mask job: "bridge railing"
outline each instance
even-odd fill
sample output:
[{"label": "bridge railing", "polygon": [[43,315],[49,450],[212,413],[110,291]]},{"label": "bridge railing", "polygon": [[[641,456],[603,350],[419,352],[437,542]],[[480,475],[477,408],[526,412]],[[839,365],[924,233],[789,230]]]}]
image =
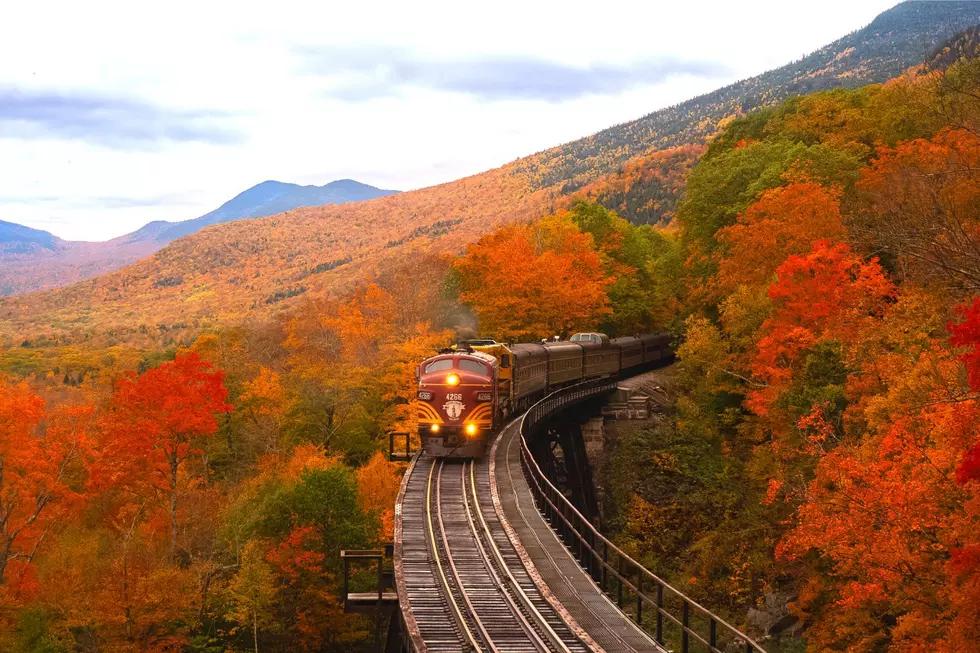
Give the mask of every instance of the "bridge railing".
[{"label": "bridge railing", "polygon": [[551,483],[541,470],[528,447],[527,440],[541,424],[564,407],[610,391],[617,385],[613,379],[595,379],[551,393],[529,409],[521,422],[521,462],[523,471],[539,509],[599,586],[630,618],[662,644],[670,644],[681,653],[693,651],[708,651],[712,653],[728,653],[734,649],[750,653],[766,653],[762,647],[745,634],[667,583],[624,552],[606,537],[580,513],[563,493]]}]

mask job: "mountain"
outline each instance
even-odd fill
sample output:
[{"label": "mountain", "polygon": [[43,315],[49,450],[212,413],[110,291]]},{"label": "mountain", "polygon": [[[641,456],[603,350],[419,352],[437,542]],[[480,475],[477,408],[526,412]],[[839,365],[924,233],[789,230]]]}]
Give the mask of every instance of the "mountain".
[{"label": "mountain", "polygon": [[169,242],[211,225],[235,220],[268,216],[305,206],[315,206],[362,201],[393,194],[399,191],[379,189],[350,179],[333,181],[323,186],[302,186],[274,181],[265,181],[241,193],[211,212],[198,218],[176,223],[155,235],[154,239],[163,242]]},{"label": "mountain", "polygon": [[57,246],[59,240],[51,233],[4,221],[0,221],[0,253],[26,253],[40,249],[49,250],[54,250]]},{"label": "mountain", "polygon": [[413,265],[424,284],[426,258],[460,252],[466,244],[503,224],[533,218],[563,205],[575,190],[655,223],[670,213],[683,190],[683,170],[691,166],[699,150],[680,147],[703,145],[723,124],[755,108],[769,106],[794,93],[884,82],[925,61],[951,36],[980,22],[980,2],[926,2],[904,2],[878,16],[873,23],[798,61],[715,92],[475,176],[434,187],[351,204],[300,208],[264,218],[216,225],[172,242],[150,257],[124,269],[61,289],[0,300],[0,338],[8,344],[87,342],[96,346],[126,343],[151,345],[186,340],[210,325],[248,319],[262,319],[291,307],[302,297],[343,290],[396,266]]},{"label": "mountain", "polygon": [[243,219],[265,217],[300,207],[357,202],[393,194],[399,191],[381,189],[345,178],[322,186],[303,186],[275,181],[265,181],[237,195],[213,211],[198,218],[178,222],[154,221],[131,233],[105,242],[64,241],[51,234],[12,223],[0,221],[0,296],[59,287],[118,269],[149,255],[176,239],[192,234],[207,226]]}]

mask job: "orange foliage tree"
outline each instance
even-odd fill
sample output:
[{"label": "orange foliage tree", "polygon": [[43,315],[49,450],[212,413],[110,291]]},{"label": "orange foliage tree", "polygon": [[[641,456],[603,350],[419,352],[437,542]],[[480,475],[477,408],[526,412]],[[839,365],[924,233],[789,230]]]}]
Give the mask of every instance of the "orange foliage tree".
[{"label": "orange foliage tree", "polygon": [[[287,322],[285,346],[289,352],[288,367],[291,381],[287,389],[289,409],[293,415],[303,414],[302,423],[297,425],[301,437],[331,447],[341,434],[387,428],[414,429],[415,412],[412,407],[415,368],[419,361],[450,342],[452,333],[434,329],[424,315],[407,314],[400,309],[398,297],[373,282],[360,287],[344,298],[310,301]],[[381,405],[378,413],[369,409]]]},{"label": "orange foliage tree", "polygon": [[718,230],[717,239],[727,246],[727,252],[719,267],[719,283],[728,290],[738,283],[764,283],[769,281],[777,266],[789,256],[806,254],[814,242],[821,239],[840,240],[844,232],[840,210],[839,191],[827,188],[817,183],[807,181],[795,183],[767,191],[738,217],[737,223]]},{"label": "orange foliage tree", "polygon": [[861,441],[833,451],[820,460],[805,503],[798,509],[796,526],[784,539],[777,551],[786,559],[800,562],[814,555],[820,561],[812,566],[799,603],[801,613],[819,615],[820,625],[808,638],[815,650],[836,650],[843,642],[850,651],[879,651],[887,629],[894,651],[972,650],[980,620],[980,582],[980,486],[974,466],[975,453],[980,447],[980,411],[975,393],[980,389],[980,376],[976,375],[976,352],[980,344],[980,304],[961,310],[963,321],[950,326],[952,344],[968,348],[959,357],[970,375],[969,388],[963,388],[956,356],[938,340],[915,361],[914,367],[894,380],[892,394],[900,396],[913,389],[919,395],[917,407],[896,403]]},{"label": "orange foliage tree", "polygon": [[474,309],[479,318],[481,331],[498,339],[515,340],[565,335],[574,330],[593,326],[600,317],[610,312],[606,290],[611,280],[604,274],[601,258],[595,250],[591,236],[583,233],[565,216],[549,216],[532,225],[515,225],[503,228],[468,247],[466,254],[454,264],[460,278],[460,299]]},{"label": "orange foliage tree", "polygon": [[379,514],[381,523],[379,537],[383,542],[391,541],[394,535],[394,509],[395,501],[399,491],[401,478],[399,465],[389,462],[381,452],[376,452],[369,462],[358,469],[357,473],[360,507],[367,514]]},{"label": "orange foliage tree", "polygon": [[25,385],[0,381],[0,586],[8,580],[11,565],[18,566],[18,579],[28,581],[31,572],[23,566],[32,561],[41,541],[54,521],[63,516],[72,503],[80,498],[78,490],[90,446],[89,435],[92,413],[91,407],[66,405],[49,416],[44,430],[38,428],[46,416],[43,400]]},{"label": "orange foliage tree", "polygon": [[851,229],[871,246],[902,258],[909,279],[976,292],[980,287],[980,177],[975,173],[980,164],[980,136],[965,130],[946,130],[930,139],[918,139],[880,150],[879,156],[863,174],[858,186],[862,192],[863,208],[851,221]]}]

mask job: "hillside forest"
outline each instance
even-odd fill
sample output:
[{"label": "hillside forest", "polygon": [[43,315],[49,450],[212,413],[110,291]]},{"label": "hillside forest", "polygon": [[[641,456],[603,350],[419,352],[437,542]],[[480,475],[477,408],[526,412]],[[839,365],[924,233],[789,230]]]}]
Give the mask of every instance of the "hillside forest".
[{"label": "hillside forest", "polygon": [[[974,651],[980,626],[980,87],[980,59],[964,59],[915,70],[886,83],[795,97],[729,122],[704,149],[666,151],[687,169],[686,189],[668,225],[636,224],[616,214],[650,202],[634,184],[598,183],[554,204],[497,176],[469,181],[523,197],[519,219],[504,219],[456,255],[425,251],[361,268],[363,282],[328,293],[295,293],[291,309],[240,321],[208,320],[180,327],[181,337],[154,341],[145,330],[23,342],[0,352],[0,649],[25,652],[110,651],[373,651],[373,622],[341,613],[339,550],[375,547],[392,539],[392,508],[402,470],[383,455],[388,429],[413,429],[414,369],[418,361],[457,337],[481,333],[512,342],[599,328],[613,336],[666,328],[677,338],[676,410],[668,432],[634,428],[618,446],[632,461],[614,489],[626,502],[607,524],[618,542],[649,567],[742,627],[768,594],[785,593],[799,629],[766,642],[769,651]],[[166,292],[188,281],[135,276],[141,268],[91,283],[107,295],[126,280]],[[333,254],[325,260],[302,259],[292,269],[318,275],[351,262]],[[626,170],[635,179],[673,188],[671,178]],[[202,255],[176,245],[165,256]],[[62,294],[57,310],[67,317],[73,306]],[[399,210],[400,195],[376,203]],[[241,268],[239,284],[253,283]]]}]

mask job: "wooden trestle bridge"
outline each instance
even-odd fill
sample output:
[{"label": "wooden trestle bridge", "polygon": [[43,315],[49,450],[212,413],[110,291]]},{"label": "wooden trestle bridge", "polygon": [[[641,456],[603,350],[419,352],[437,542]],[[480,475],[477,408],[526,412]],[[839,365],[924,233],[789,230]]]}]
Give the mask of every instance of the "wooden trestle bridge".
[{"label": "wooden trestle bridge", "polygon": [[[680,651],[766,653],[756,642],[650,572],[604,537],[546,476],[532,454],[534,439],[542,437],[564,412],[587,409],[616,389],[616,380],[597,379],[554,392],[504,428],[485,460],[439,460],[422,453],[412,457],[395,506],[395,542],[391,551],[344,551],[346,610],[391,615],[385,652],[550,652],[573,653],[589,652]],[[346,587],[351,570],[366,563],[377,566],[377,589],[367,592],[349,594]],[[393,558],[393,570],[386,571],[385,560]]]}]

